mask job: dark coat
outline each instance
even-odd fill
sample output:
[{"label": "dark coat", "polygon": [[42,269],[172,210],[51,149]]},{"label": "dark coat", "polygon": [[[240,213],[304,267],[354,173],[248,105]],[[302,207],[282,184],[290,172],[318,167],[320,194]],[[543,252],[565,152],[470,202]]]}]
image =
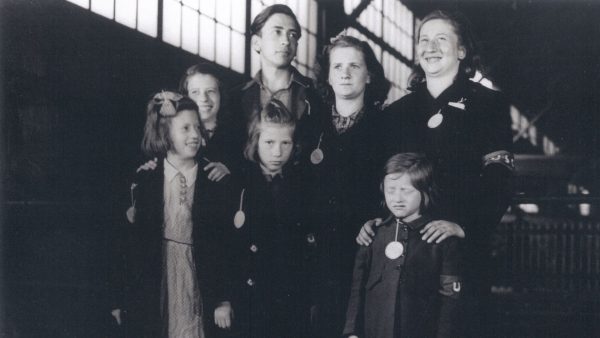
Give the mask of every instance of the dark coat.
[{"label": "dark coat", "polygon": [[[124,264],[122,271],[125,277],[125,283],[122,294],[124,301],[122,308],[126,311],[126,324],[128,335],[134,337],[153,337],[161,335],[160,300],[163,256],[162,249],[164,210],[164,175],[163,160],[159,159],[157,169],[137,175],[135,193],[137,211],[134,224],[125,223]],[[193,231],[193,251],[200,291],[202,298],[206,326],[210,328],[214,307],[220,302],[228,300],[232,297],[224,287],[223,278],[228,274],[224,270],[227,265],[222,245],[226,230],[224,219],[226,207],[227,186],[209,181],[199,168],[195,186],[194,199],[192,211]]]},{"label": "dark coat", "polygon": [[424,217],[409,223],[399,223],[399,239],[404,245],[405,250],[403,255],[393,260],[385,256],[386,245],[395,240],[396,228],[396,219],[391,217],[377,229],[377,236],[369,247],[361,246],[356,256],[352,290],[347,312],[344,335],[357,335],[362,338],[438,337],[458,337],[456,329],[460,323],[460,268],[463,264],[459,248],[459,238],[449,238],[439,244],[423,242],[419,230],[432,219]]},{"label": "dark coat", "polygon": [[[238,229],[234,230],[233,248],[235,267],[232,281],[236,296],[233,305],[237,323],[234,329],[241,332],[243,337],[307,337],[303,332],[307,326],[308,314],[310,303],[310,270],[315,248],[315,240],[304,220],[306,214],[303,190],[304,181],[298,173],[286,170],[283,177],[277,177],[270,181],[263,175],[258,164],[250,163],[244,173],[244,181],[236,202],[237,207],[243,191],[243,210],[245,214],[245,223]],[[229,217],[233,220],[234,212]]]},{"label": "dark coat", "polygon": [[[310,168],[315,178],[313,189],[311,223],[316,225],[319,250],[319,257],[317,287],[320,292],[319,321],[317,329],[323,337],[330,337],[339,335],[341,331],[349,292],[356,247],[355,238],[360,228],[365,221],[377,215],[378,206],[381,199],[378,186],[378,174],[381,170],[377,165],[375,143],[379,133],[376,120],[381,112],[374,108],[365,110],[363,116],[350,129],[338,135],[332,122],[332,111],[330,106],[322,114],[308,149],[304,161]],[[317,164],[310,163],[308,156],[318,146],[323,153],[323,160]]]},{"label": "dark coat", "polygon": [[[455,82],[435,99],[429,93],[425,84],[419,85],[415,91],[401,98],[386,109],[382,121],[382,136],[380,146],[385,150],[382,158],[386,159],[399,152],[424,152],[434,164],[434,171],[440,194],[438,200],[438,217],[456,222],[466,230],[469,244],[486,242],[490,232],[497,224],[508,206],[511,195],[510,177],[513,166],[512,159],[512,136],[510,115],[508,102],[502,94],[484,87],[465,78],[459,77]],[[443,116],[443,122],[436,128],[428,128],[427,121],[439,110]]]}]

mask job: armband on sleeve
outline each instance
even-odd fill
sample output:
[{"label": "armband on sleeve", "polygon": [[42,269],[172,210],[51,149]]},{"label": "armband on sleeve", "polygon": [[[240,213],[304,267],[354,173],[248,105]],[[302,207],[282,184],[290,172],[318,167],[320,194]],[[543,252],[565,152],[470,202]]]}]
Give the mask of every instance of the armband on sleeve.
[{"label": "armband on sleeve", "polygon": [[506,150],[496,151],[485,155],[482,159],[483,167],[486,167],[491,164],[499,164],[504,166],[512,172],[515,168],[514,167],[514,155]]},{"label": "armband on sleeve", "polygon": [[455,275],[440,275],[440,288],[439,293],[445,296],[457,299],[460,298],[460,295],[462,287],[462,282],[460,277]]}]

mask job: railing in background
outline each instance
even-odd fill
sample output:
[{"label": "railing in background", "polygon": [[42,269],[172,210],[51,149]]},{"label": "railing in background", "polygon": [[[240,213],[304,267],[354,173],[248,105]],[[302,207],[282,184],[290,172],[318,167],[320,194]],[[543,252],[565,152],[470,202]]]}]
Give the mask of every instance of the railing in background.
[{"label": "railing in background", "polygon": [[[600,218],[592,216],[586,217],[577,215],[578,205],[583,204],[598,206],[599,199],[591,197],[579,198],[547,198],[532,200],[516,200],[517,203],[527,202],[541,205],[540,214],[522,214],[508,213],[498,227],[493,239],[493,257],[497,267],[496,282],[496,291],[505,291],[519,293],[551,293],[600,295]],[[543,212],[549,209],[553,212]]]}]

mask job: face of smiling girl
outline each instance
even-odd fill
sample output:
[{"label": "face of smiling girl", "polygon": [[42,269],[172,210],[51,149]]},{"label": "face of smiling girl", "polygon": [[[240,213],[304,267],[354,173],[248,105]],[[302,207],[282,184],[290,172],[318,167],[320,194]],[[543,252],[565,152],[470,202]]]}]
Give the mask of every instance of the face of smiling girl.
[{"label": "face of smiling girl", "polygon": [[448,22],[442,19],[433,19],[424,23],[421,28],[417,48],[417,53],[419,60],[419,64],[423,70],[427,78],[451,76],[455,77],[459,69],[460,62],[466,55],[466,50],[460,45],[458,37],[452,25]]},{"label": "face of smiling girl", "polygon": [[283,167],[289,159],[293,149],[293,139],[294,127],[262,121],[258,143],[258,154],[261,166],[265,174],[273,175],[281,173]]},{"label": "face of smiling girl", "polygon": [[216,121],[217,114],[220,108],[220,98],[219,83],[212,75],[196,73],[188,78],[187,85],[188,96],[198,105],[200,116],[203,123],[212,122]]},{"label": "face of smiling girl", "polygon": [[387,174],[384,179],[384,193],[386,205],[395,217],[402,219],[406,222],[412,221],[420,217],[421,193],[412,184],[409,176],[405,174]]},{"label": "face of smiling girl", "polygon": [[169,135],[171,142],[171,149],[167,152],[167,157],[172,164],[181,163],[189,163],[189,161],[193,161],[200,147],[200,123],[198,113],[193,110],[184,110],[179,112],[170,120]]}]

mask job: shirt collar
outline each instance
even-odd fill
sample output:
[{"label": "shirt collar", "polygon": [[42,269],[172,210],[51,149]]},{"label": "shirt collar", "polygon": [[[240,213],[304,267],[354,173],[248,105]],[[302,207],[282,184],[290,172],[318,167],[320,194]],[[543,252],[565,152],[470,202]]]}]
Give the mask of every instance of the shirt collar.
[{"label": "shirt collar", "polygon": [[181,172],[181,174],[185,177],[187,186],[190,186],[195,183],[197,175],[198,167],[198,163],[191,168],[181,171],[177,169],[165,158],[163,163],[164,167],[164,174],[166,181],[171,182],[175,178],[177,174]]},{"label": "shirt collar", "polygon": [[[310,79],[307,78],[300,74],[298,70],[294,67],[290,65],[291,76],[290,83],[287,88],[289,89],[291,87],[292,83],[296,83],[304,87],[310,87]],[[252,79],[252,80],[247,83],[243,88],[243,90],[246,90],[255,84],[262,88],[267,88],[263,86],[262,75],[262,70],[259,70]]]}]

